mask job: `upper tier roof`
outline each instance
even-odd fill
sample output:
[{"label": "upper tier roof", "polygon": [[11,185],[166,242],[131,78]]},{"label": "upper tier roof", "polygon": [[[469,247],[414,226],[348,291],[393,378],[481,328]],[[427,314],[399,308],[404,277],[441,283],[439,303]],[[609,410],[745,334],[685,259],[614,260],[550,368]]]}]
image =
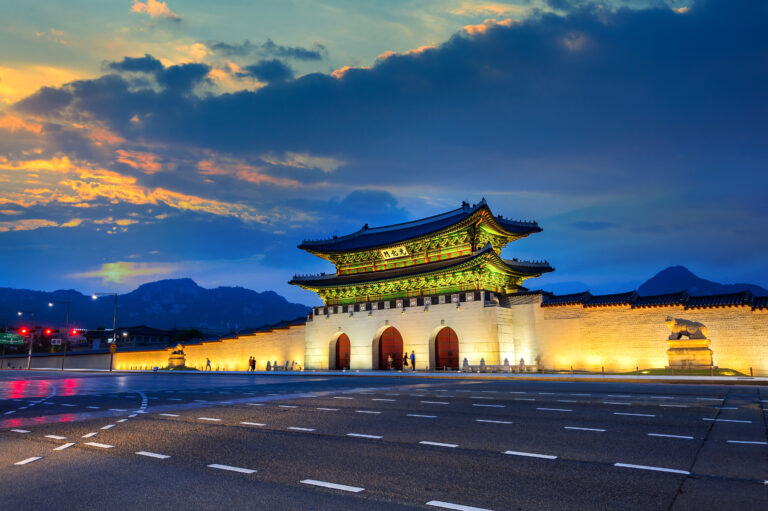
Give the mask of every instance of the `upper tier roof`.
[{"label": "upper tier roof", "polygon": [[[369,228],[367,224],[357,232],[344,236],[315,241],[305,240],[297,247],[311,252],[324,253],[368,249],[387,246],[440,231],[464,220],[482,209],[491,210],[483,198],[478,204],[471,206],[465,202],[460,208],[437,215],[414,221],[380,227]],[[542,230],[536,222],[514,221],[497,216],[492,218],[502,230],[506,231],[511,235],[525,236]]]}]

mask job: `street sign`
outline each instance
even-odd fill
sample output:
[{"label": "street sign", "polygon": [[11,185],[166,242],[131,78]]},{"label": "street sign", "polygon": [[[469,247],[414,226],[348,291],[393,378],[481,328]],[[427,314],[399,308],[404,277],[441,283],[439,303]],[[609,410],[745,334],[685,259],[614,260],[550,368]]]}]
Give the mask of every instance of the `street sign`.
[{"label": "street sign", "polygon": [[10,333],[0,333],[0,344],[20,345],[24,345],[24,338],[18,334]]},{"label": "street sign", "polygon": [[111,343],[110,346],[110,351],[111,353],[115,353],[117,349],[117,347],[115,343]]},{"label": "street sign", "polygon": [[62,340],[59,338],[52,338],[51,340],[51,344],[54,345],[60,345],[62,344]]}]

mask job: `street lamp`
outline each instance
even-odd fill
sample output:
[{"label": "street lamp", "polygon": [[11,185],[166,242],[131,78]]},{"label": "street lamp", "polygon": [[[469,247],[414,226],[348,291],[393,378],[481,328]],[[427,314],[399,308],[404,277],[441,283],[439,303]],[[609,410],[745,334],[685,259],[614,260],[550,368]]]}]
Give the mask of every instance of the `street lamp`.
[{"label": "street lamp", "polygon": [[62,358],[62,363],[61,368],[62,372],[64,369],[66,353],[69,342],[69,336],[70,332],[69,327],[69,318],[70,314],[71,302],[69,301],[52,301],[48,303],[48,307],[52,307],[57,304],[66,304],[67,307],[65,331],[66,341],[64,345],[64,354]]},{"label": "street lamp", "polygon": [[30,343],[28,355],[27,366],[28,371],[31,367],[31,360],[34,338],[36,334],[36,327],[37,311],[20,311],[16,313],[19,317],[25,314],[31,314],[33,318],[33,327],[32,331],[30,335]]},{"label": "street lamp", "polygon": [[[116,336],[116,327],[117,305],[117,301],[118,293],[96,292],[92,294],[92,299],[95,300],[102,296],[114,296],[114,306],[113,321],[112,338],[112,342],[117,343]],[[113,359],[113,353],[110,348],[110,365],[109,370],[112,371]]]}]

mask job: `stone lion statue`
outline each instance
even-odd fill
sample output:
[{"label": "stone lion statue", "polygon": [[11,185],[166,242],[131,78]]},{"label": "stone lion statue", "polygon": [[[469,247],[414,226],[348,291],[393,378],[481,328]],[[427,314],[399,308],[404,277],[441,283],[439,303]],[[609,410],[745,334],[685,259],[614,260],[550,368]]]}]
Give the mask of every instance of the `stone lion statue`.
[{"label": "stone lion statue", "polygon": [[184,351],[183,350],[184,348],[182,344],[177,344],[173,351],[172,350],[172,354],[183,355],[184,355]]},{"label": "stone lion statue", "polygon": [[677,340],[685,336],[691,339],[707,339],[707,328],[702,323],[678,318],[667,317],[665,320],[665,324],[671,331],[669,339],[672,340]]}]

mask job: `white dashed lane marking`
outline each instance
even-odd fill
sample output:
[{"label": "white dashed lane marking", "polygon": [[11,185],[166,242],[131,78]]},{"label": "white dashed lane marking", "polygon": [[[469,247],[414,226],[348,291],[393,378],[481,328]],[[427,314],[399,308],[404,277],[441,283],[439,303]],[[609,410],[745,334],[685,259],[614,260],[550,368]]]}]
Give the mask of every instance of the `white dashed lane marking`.
[{"label": "white dashed lane marking", "polygon": [[546,408],[538,407],[535,409],[542,411],[552,411],[567,412],[571,412],[574,411],[570,409],[554,408]]},{"label": "white dashed lane marking", "polygon": [[75,445],[74,441],[70,443],[67,443],[53,449],[53,450],[58,451],[66,449]]},{"label": "white dashed lane marking", "polygon": [[640,465],[629,464],[623,463],[615,463],[614,466],[618,467],[639,469],[644,470],[664,472],[679,474],[687,475],[691,474],[688,471],[659,467]]},{"label": "white dashed lane marking", "polygon": [[375,398],[371,400],[374,401],[383,401],[392,402],[396,401],[395,399],[379,398]]},{"label": "white dashed lane marking", "polygon": [[266,426],[266,424],[260,423],[251,422],[245,421],[241,421],[240,424],[254,426]]},{"label": "white dashed lane marking", "polygon": [[209,464],[208,467],[211,468],[242,473],[247,474],[251,474],[256,473],[256,470],[244,468],[225,465],[217,464]]},{"label": "white dashed lane marking", "polygon": [[81,437],[83,438],[90,438],[97,435],[99,433],[97,432],[93,432],[86,434]]},{"label": "white dashed lane marking", "polygon": [[219,418],[200,417],[199,416],[198,420],[212,421],[217,422],[223,420]]},{"label": "white dashed lane marking", "polygon": [[419,444],[432,446],[445,447],[453,448],[458,447],[458,444],[453,444],[436,442],[426,441],[420,441]]},{"label": "white dashed lane marking", "polygon": [[432,415],[414,414],[407,414],[408,417],[427,418],[436,418],[437,416]]},{"label": "white dashed lane marking", "polygon": [[338,411],[341,409],[335,408],[328,408],[318,407],[317,410],[328,411]]},{"label": "white dashed lane marking", "polygon": [[14,465],[25,465],[32,462],[42,459],[44,457],[31,457],[26,459],[15,463]]},{"label": "white dashed lane marking", "polygon": [[728,440],[727,443],[740,444],[761,445],[768,445],[768,442],[762,441],[746,441],[732,440]]},{"label": "white dashed lane marking", "polygon": [[512,422],[508,421],[493,420],[481,419],[476,419],[476,422],[486,423],[503,424],[512,424]]},{"label": "white dashed lane marking", "polygon": [[503,408],[505,407],[504,405],[490,404],[481,404],[473,403],[473,406],[478,407],[488,407],[499,408]]},{"label": "white dashed lane marking", "polygon": [[109,424],[111,425],[107,425],[101,428],[103,430],[105,430],[110,429],[116,425],[114,424]]},{"label": "white dashed lane marking", "polygon": [[122,423],[127,421],[129,419],[125,418],[123,419],[121,419],[115,422],[119,423]]},{"label": "white dashed lane marking", "polygon": [[380,414],[383,412],[377,411],[358,410],[355,410],[356,413],[371,414]]},{"label": "white dashed lane marking", "polygon": [[293,427],[288,427],[287,429],[295,431],[298,431],[311,432],[316,430],[313,428]]},{"label": "white dashed lane marking", "polygon": [[159,415],[163,416],[172,417],[178,417],[181,416],[177,414],[165,413],[160,413]]},{"label": "white dashed lane marking", "polygon": [[599,428],[595,428],[579,427],[565,426],[564,429],[583,431],[600,432],[604,432],[607,430]]},{"label": "white dashed lane marking", "polygon": [[102,443],[92,442],[86,442],[85,445],[89,445],[95,447],[107,449],[109,448],[113,448],[115,446],[111,445]]},{"label": "white dashed lane marking", "polygon": [[423,401],[422,399],[421,403],[425,404],[429,404],[448,405],[449,403],[450,402],[436,401]]},{"label": "white dashed lane marking", "polygon": [[661,404],[658,406],[665,407],[670,407],[687,408],[688,406],[689,405],[671,404]]},{"label": "white dashed lane marking", "polygon": [[300,481],[303,484],[311,485],[344,491],[353,492],[359,492],[364,490],[364,488],[356,487],[340,484],[327,482],[316,480],[307,479]]},{"label": "white dashed lane marking", "polygon": [[30,433],[30,431],[29,430],[19,429],[11,429],[10,431],[18,433],[25,434]]},{"label": "white dashed lane marking", "polygon": [[365,434],[352,433],[348,433],[346,436],[359,438],[376,439],[380,439],[384,438],[382,436]]},{"label": "white dashed lane marking", "polygon": [[551,455],[524,452],[514,451],[505,451],[504,454],[519,456],[525,457],[529,457],[547,459],[557,459],[557,456]]},{"label": "white dashed lane marking", "polygon": [[349,400],[354,399],[353,397],[339,396],[334,396],[334,399],[344,399]]},{"label": "white dashed lane marking", "polygon": [[426,503],[426,505],[431,506],[458,511],[491,511],[489,509],[463,505],[440,501],[433,500]]},{"label": "white dashed lane marking", "polygon": [[665,434],[652,433],[648,433],[648,436],[659,437],[671,438],[682,439],[689,439],[691,440],[695,438],[692,436],[679,435]]},{"label": "white dashed lane marking", "polygon": [[708,418],[704,418],[701,420],[710,421],[722,422],[741,423],[752,423],[752,421],[746,420],[725,419]]},{"label": "white dashed lane marking", "polygon": [[297,408],[297,406],[293,405],[277,405],[281,408]]},{"label": "white dashed lane marking", "polygon": [[150,457],[161,459],[165,459],[170,458],[170,456],[151,452],[143,451],[139,451],[134,454]]},{"label": "white dashed lane marking", "polygon": [[64,440],[68,437],[56,435],[45,435],[46,438],[49,438],[59,440]]},{"label": "white dashed lane marking", "polygon": [[657,416],[653,414],[649,414],[629,413],[615,412],[612,414],[616,415],[633,416],[650,417],[654,417]]}]

